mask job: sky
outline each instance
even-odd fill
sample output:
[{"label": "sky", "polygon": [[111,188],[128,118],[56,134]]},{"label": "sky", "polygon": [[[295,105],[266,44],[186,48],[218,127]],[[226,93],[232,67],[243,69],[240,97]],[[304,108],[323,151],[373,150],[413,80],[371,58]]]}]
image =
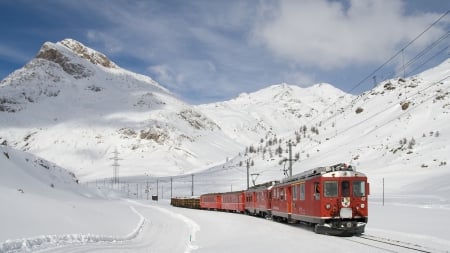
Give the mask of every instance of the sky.
[{"label": "sky", "polygon": [[357,94],[370,89],[378,82],[398,76],[409,76],[440,63],[449,57],[450,31],[450,0],[300,0],[296,1],[234,0],[190,0],[139,1],[125,0],[88,0],[70,1],[48,0],[0,0],[0,80],[23,66],[36,55],[43,43],[47,41],[56,42],[70,37],[106,55],[122,68],[149,76],[187,102],[194,104],[199,104],[229,100],[244,92],[253,92],[274,84],[285,83],[304,87],[323,82],[329,83],[348,93]]}]

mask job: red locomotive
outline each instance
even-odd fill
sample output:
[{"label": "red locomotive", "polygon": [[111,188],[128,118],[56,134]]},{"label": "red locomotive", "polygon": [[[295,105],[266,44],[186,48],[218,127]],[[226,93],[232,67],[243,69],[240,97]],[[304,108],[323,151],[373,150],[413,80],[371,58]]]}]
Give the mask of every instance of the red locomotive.
[{"label": "red locomotive", "polygon": [[295,175],[274,186],[272,190],[272,215],[273,219],[281,219],[287,221],[299,221],[314,224],[316,233],[322,233],[339,235],[354,234],[360,234],[364,232],[365,226],[368,220],[368,203],[369,185],[367,181],[367,177],[362,173],[355,171],[353,167],[345,164],[338,164],[333,166],[321,167]]},{"label": "red locomotive", "polygon": [[252,187],[245,191],[223,193],[205,194],[200,196],[200,208],[236,212],[267,217],[277,220],[289,222],[301,222],[314,225],[316,233],[320,233],[336,235],[351,235],[363,233],[368,219],[368,205],[369,185],[367,178],[363,173],[355,171],[353,167],[345,164],[338,164],[333,166],[319,167],[287,178],[281,182],[274,181]]}]

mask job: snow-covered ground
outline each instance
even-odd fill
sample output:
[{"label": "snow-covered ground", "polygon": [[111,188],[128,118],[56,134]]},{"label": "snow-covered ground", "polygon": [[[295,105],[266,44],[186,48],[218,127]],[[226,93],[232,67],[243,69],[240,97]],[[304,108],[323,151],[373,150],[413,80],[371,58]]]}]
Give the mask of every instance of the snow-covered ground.
[{"label": "snow-covered ground", "polygon": [[[91,184],[87,186],[78,184],[73,176],[62,168],[23,152],[0,146],[0,202],[3,206],[0,210],[0,252],[179,252],[296,252],[300,250],[308,252],[328,252],[333,250],[339,252],[411,252],[410,248],[420,249],[424,252],[450,252],[450,218],[450,209],[448,205],[429,205],[435,200],[431,196],[421,195],[412,196],[387,194],[383,205],[380,196],[370,196],[369,219],[364,238],[356,237],[335,237],[315,234],[309,226],[278,223],[273,221],[239,214],[170,207],[168,198],[157,201],[146,200],[145,194],[138,200],[135,195],[128,197],[126,193],[113,191],[107,186]],[[441,199],[439,203],[448,203],[448,200]],[[404,247],[395,246],[390,244],[399,244]]]},{"label": "snow-covered ground", "polygon": [[[206,105],[193,106],[179,100],[151,79],[122,69],[93,50],[88,58],[80,57],[77,51],[61,44],[68,43],[84,48],[71,39],[56,44],[45,43],[38,57],[0,83],[0,252],[25,252],[29,251],[58,252],[127,252],[297,252],[301,249],[308,252],[386,252],[407,252],[414,248],[427,252],[450,252],[450,173],[448,161],[450,150],[450,59],[418,76],[383,81],[372,90],[355,97],[325,84],[304,88],[281,84],[228,101]],[[174,208],[168,205],[169,196],[190,196],[193,190],[195,194],[246,189],[246,164],[257,183],[281,179],[286,165],[279,162],[287,158],[287,142],[293,142],[294,174],[316,167],[348,162],[368,176],[371,188],[369,200],[369,222],[365,236],[346,238],[317,235],[304,226],[282,224],[243,215]],[[111,185],[112,157],[116,147],[120,154],[120,185]],[[160,202],[145,201],[147,184],[150,195],[159,195]],[[108,60],[100,65],[93,63],[99,59]]]}]

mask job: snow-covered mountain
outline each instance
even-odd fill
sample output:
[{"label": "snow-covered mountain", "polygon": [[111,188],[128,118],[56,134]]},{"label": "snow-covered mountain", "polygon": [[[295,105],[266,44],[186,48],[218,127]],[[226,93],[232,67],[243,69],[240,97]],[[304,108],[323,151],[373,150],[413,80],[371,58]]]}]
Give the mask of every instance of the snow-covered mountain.
[{"label": "snow-covered mountain", "polygon": [[234,153],[238,146],[221,131],[219,126],[193,107],[180,100],[149,77],[130,72],[121,68],[104,55],[89,48],[74,40],[67,39],[57,43],[48,42],[43,45],[36,57],[22,68],[12,73],[0,83],[0,142],[8,145],[40,156],[74,172],[81,178],[98,178],[111,177],[113,153],[117,148],[121,175],[166,174],[178,174],[225,160],[226,156]]},{"label": "snow-covered mountain", "polygon": [[345,93],[329,84],[317,84],[307,88],[301,88],[297,86],[285,84],[274,85],[250,94],[244,93],[229,101],[222,102],[203,105],[196,107],[213,120],[230,136],[240,143],[246,145],[251,145],[256,140],[263,138],[288,135],[301,126],[313,122],[318,122],[332,115],[337,109],[341,109],[350,102],[353,96]]},{"label": "snow-covered mountain", "polygon": [[0,142],[43,157],[75,172],[81,179],[111,177],[113,154],[117,148],[121,175],[166,175],[181,174],[204,169],[220,163],[244,150],[244,146],[267,135],[289,132],[297,122],[316,116],[335,99],[349,96],[327,84],[321,84],[305,89],[284,84],[271,87],[251,94],[243,94],[232,101],[201,106],[192,106],[181,101],[151,78],[124,70],[104,55],[72,39],[67,39],[57,43],[46,42],[33,60],[4,79],[0,85]]},{"label": "snow-covered mountain", "polygon": [[[449,116],[450,60],[446,61],[436,67],[416,76],[383,81],[375,88],[358,96],[349,95],[328,84],[319,84],[306,88],[283,84],[276,85],[223,102],[194,106],[185,103],[150,78],[124,70],[105,56],[70,39],[55,43],[45,43],[35,58],[23,68],[16,71],[0,83],[0,143],[35,154],[72,171],[82,180],[108,178],[112,176],[113,153],[117,148],[121,176],[176,175],[207,170],[209,182],[214,171],[221,180],[226,176],[234,179],[216,181],[215,190],[229,189],[230,184],[242,185],[242,175],[234,175],[229,168],[241,168],[243,163],[252,160],[252,171],[260,176],[259,181],[279,179],[285,166],[279,163],[287,158],[287,141],[293,143],[294,173],[318,166],[342,162],[354,163],[371,177],[374,182],[373,190],[380,192],[382,177],[397,181],[391,187],[399,191],[411,191],[409,186],[419,181],[428,189],[435,187],[440,196],[450,193],[445,180],[433,180],[450,176],[447,163],[450,141]],[[426,182],[440,182],[438,187]]]},{"label": "snow-covered mountain", "polygon": [[[253,164],[250,173],[259,175],[259,182],[276,179],[282,175],[280,170],[288,166],[279,162],[288,158],[286,141],[290,140],[293,144],[292,150],[294,162],[293,167],[294,174],[317,166],[345,162],[353,164],[369,176],[374,194],[381,194],[383,178],[391,193],[406,194],[423,199],[427,203],[449,204],[447,197],[450,193],[450,188],[447,183],[450,178],[449,160],[450,148],[450,59],[441,64],[418,75],[405,78],[397,78],[381,82],[377,87],[351,99],[347,96],[328,102],[329,106],[320,113],[305,121],[299,120],[299,125],[293,125],[290,134],[286,132],[278,140],[270,136],[249,144],[248,154],[229,162],[223,168],[231,168],[250,158]],[[223,190],[228,187],[224,183]],[[287,124],[281,120],[280,124]],[[209,113],[204,113],[213,118]]]},{"label": "snow-covered mountain", "polygon": [[[443,252],[448,249],[448,227],[443,219],[450,209],[450,171],[448,163],[450,151],[450,59],[416,76],[382,81],[377,87],[358,96],[349,95],[328,84],[319,84],[306,88],[281,84],[248,94],[242,94],[233,100],[204,105],[192,106],[178,99],[169,91],[148,77],[122,69],[104,55],[68,38],[58,43],[45,43],[35,58],[0,82],[0,202],[4,208],[0,210],[0,232],[0,252],[20,252],[62,247],[58,252],[65,252],[64,246],[119,247],[146,250],[164,242],[165,252],[172,252],[175,244],[183,252],[190,252],[192,235],[200,229],[188,216],[203,225],[197,243],[203,247],[216,246],[230,226],[229,219],[217,219],[211,212],[181,211],[186,217],[179,214],[169,207],[153,207],[135,202],[118,200],[123,197],[142,199],[147,182],[156,183],[152,176],[171,175],[174,196],[191,196],[191,177],[182,174],[195,172],[195,194],[246,189],[246,164],[256,183],[282,178],[288,156],[288,143],[292,143],[293,174],[319,166],[343,162],[351,163],[368,176],[370,184],[370,221],[367,233],[428,246],[429,251]],[[132,176],[116,192],[105,178],[111,178],[114,151],[119,151],[120,176]],[[172,187],[161,187],[169,178],[159,178],[160,188],[150,185],[150,195],[158,194],[162,200],[172,194]],[[386,189],[386,207],[380,203],[383,185]],[[291,240],[301,231],[296,228],[295,233],[277,229],[277,233],[294,235]],[[77,179],[102,181],[90,182],[88,188]],[[217,232],[217,220],[223,220],[222,229]],[[320,238],[306,230],[305,237]],[[309,244],[313,250],[322,239]],[[418,217],[425,217],[414,224],[409,222]],[[268,224],[264,223],[258,228],[267,229]],[[246,224],[248,217],[236,224]],[[343,242],[339,239],[333,247]],[[223,248],[229,250],[228,242]]]}]

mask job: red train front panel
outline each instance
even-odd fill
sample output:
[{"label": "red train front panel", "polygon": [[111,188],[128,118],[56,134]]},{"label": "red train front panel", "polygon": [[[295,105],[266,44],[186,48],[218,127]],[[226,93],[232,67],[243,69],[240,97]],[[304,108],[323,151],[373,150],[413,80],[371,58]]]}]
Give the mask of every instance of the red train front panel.
[{"label": "red train front panel", "polygon": [[334,171],[322,175],[303,180],[299,180],[291,183],[292,206],[290,218],[294,220],[299,220],[326,226],[327,231],[332,230],[345,232],[350,231],[357,233],[363,232],[365,224],[368,218],[368,201],[369,187],[366,176],[354,171]]}]

